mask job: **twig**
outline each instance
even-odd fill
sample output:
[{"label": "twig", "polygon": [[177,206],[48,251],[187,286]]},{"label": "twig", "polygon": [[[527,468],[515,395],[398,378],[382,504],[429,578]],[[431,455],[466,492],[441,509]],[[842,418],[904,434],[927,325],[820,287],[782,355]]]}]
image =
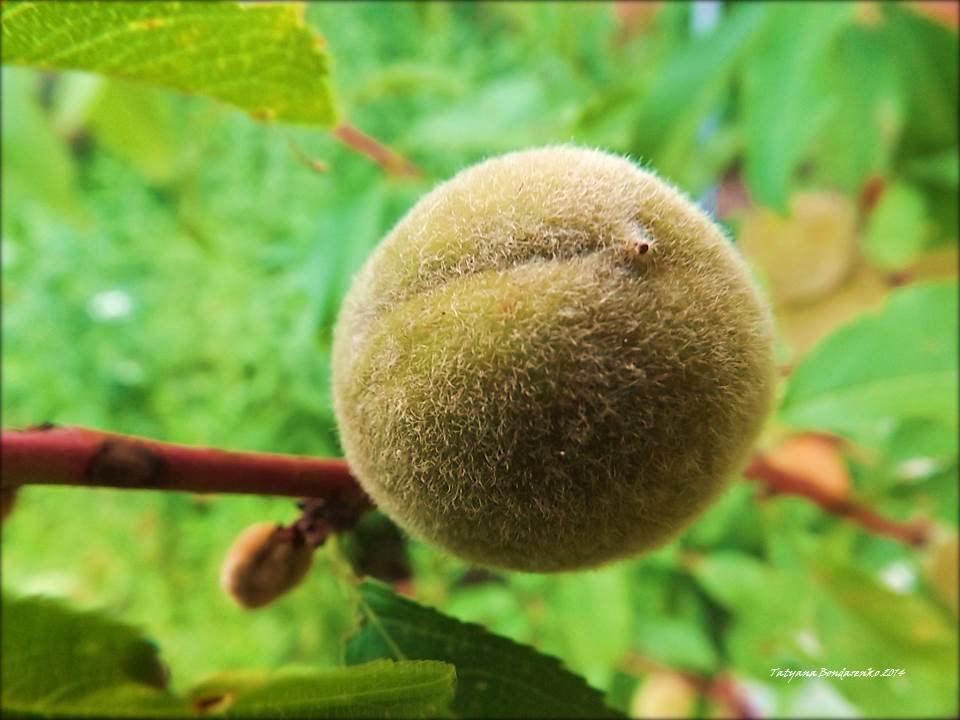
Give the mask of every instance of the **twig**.
[{"label": "twig", "polygon": [[884,517],[861,502],[850,498],[838,497],[827,490],[810,482],[805,478],[783,470],[770,463],[760,453],[751,459],[743,473],[746,478],[762,482],[770,493],[802,496],[816,504],[826,511],[857,523],[869,532],[891,538],[912,546],[922,546],[930,540],[932,529],[931,524],[921,520],[906,522]]},{"label": "twig", "polygon": [[345,123],[333,129],[332,134],[335,138],[347,146],[371,159],[382,167],[389,173],[397,176],[418,177],[422,174],[417,167],[393,149],[349,124]]},{"label": "twig", "polygon": [[[371,506],[343,459],[309,457],[253,452],[236,452],[185,446],[132,436],[73,427],[40,426],[2,432],[0,487],[11,488],[29,484],[66,485],[206,493],[230,493],[317,498],[350,508],[359,503],[365,509]],[[933,527],[925,521],[901,522],[881,515],[857,500],[839,497],[800,476],[783,470],[756,454],[743,472],[746,478],[762,482],[768,492],[802,496],[831,513],[852,520],[870,532],[888,537],[918,547],[929,541]]]},{"label": "twig", "polygon": [[361,492],[344,459],[326,459],[253,452],[235,452],[173,444],[132,436],[73,427],[38,426],[20,431],[3,431],[0,482],[5,487],[34,484],[184,491],[199,493],[233,493],[334,499]]}]

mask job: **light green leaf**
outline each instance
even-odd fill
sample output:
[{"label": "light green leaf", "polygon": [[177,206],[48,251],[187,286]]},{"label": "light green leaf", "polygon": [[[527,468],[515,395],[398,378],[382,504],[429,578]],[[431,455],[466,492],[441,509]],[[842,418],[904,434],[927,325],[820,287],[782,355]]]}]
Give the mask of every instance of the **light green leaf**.
[{"label": "light green leaf", "polygon": [[843,327],[824,341],[801,362],[790,379],[780,410],[782,421],[797,428],[828,430],[867,443],[874,443],[888,432],[899,419],[911,417],[938,420],[955,429],[957,425],[957,282],[914,284],[892,293],[886,305],[880,312],[863,316]]},{"label": "light green leaf", "polygon": [[642,108],[633,123],[636,128],[632,146],[639,155],[647,159],[665,176],[676,178],[680,176],[691,156],[697,156],[696,134],[710,111],[717,106],[728,86],[735,68],[772,14],[770,6],[760,3],[735,7],[709,35],[694,38],[670,55],[659,70],[650,89],[639,101]]},{"label": "light green leaf", "polygon": [[877,579],[854,564],[821,549],[809,555],[811,579],[828,593],[832,602],[821,605],[816,633],[832,668],[898,668],[904,670],[904,676],[833,680],[834,687],[859,706],[866,716],[927,717],[957,717],[957,620],[919,594],[895,592],[882,585]]},{"label": "light green leaf", "polygon": [[738,552],[719,551],[698,559],[693,566],[693,573],[708,593],[718,602],[733,612],[751,611],[769,600],[768,596],[772,590],[773,571],[757,558]]},{"label": "light green leaf", "polygon": [[442,717],[454,695],[456,672],[454,666],[441,662],[379,660],[355,667],[324,671],[288,667],[272,673],[252,671],[222,673],[206,679],[188,693],[194,707],[205,708],[227,717],[248,718],[395,718]]},{"label": "light green leaf", "polygon": [[775,209],[785,210],[794,171],[809,149],[819,127],[826,119],[831,108],[824,89],[823,67],[831,44],[842,29],[853,17],[855,6],[851,3],[817,3],[813,4],[779,4],[774,7],[775,15],[753,54],[744,74],[743,100],[746,146],[746,174],[749,185],[760,202]]},{"label": "light green leaf", "polygon": [[102,84],[100,92],[91,105],[88,121],[91,130],[97,140],[106,148],[127,160],[142,173],[149,182],[160,183],[169,181],[175,176],[180,149],[174,129],[173,117],[167,96],[138,85],[114,80]]},{"label": "light green leaf", "polygon": [[928,212],[923,195],[911,185],[899,181],[887,188],[869,217],[863,241],[863,248],[866,255],[874,264],[883,269],[899,269],[908,266],[923,250],[928,233]]},{"label": "light green leaf", "polygon": [[587,685],[581,678],[564,669],[556,659],[539,654],[531,648],[491,634],[479,626],[460,622],[395,594],[382,584],[367,580],[360,587],[363,620],[359,631],[348,640],[345,657],[350,665],[379,658],[434,659],[450,662],[457,667],[458,689],[452,708],[460,717],[541,717],[555,715],[565,717],[618,717],[615,713],[604,705],[601,694]]},{"label": "light green leaf", "polygon": [[905,173],[913,180],[956,192],[960,184],[960,155],[956,146],[944,151],[912,159],[906,164]]},{"label": "light green leaf", "polygon": [[4,712],[40,717],[58,715],[158,716],[186,709],[185,705],[165,691],[166,670],[158,658],[155,647],[131,628],[94,613],[70,610],[58,603],[41,598],[14,598],[4,595],[2,605],[2,653],[0,663],[2,678],[2,707]]},{"label": "light green leaf", "polygon": [[64,139],[56,133],[39,102],[39,74],[17,68],[2,68],[2,123],[2,143],[4,194],[4,203],[11,199],[10,191],[25,193],[61,211],[65,211],[75,217],[82,217],[82,211],[76,191],[76,171],[72,155]]},{"label": "light green leaf", "polygon": [[762,545],[762,526],[759,515],[759,509],[754,496],[756,490],[747,483],[735,483],[714,502],[687,532],[684,537],[684,544],[698,550],[712,551],[719,547],[743,549],[759,549]]},{"label": "light green leaf", "polygon": [[887,46],[901,77],[902,86],[906,92],[907,105],[904,120],[904,146],[901,150],[905,157],[938,151],[957,144],[958,111],[957,102],[960,73],[957,62],[958,48],[958,33],[900,3],[881,3],[879,7],[884,16],[880,31],[888,37]]},{"label": "light green leaf", "polygon": [[51,121],[56,131],[63,137],[71,137],[81,131],[89,115],[92,106],[101,93],[107,78],[96,74],[76,71],[66,71],[61,73],[52,87],[50,95],[50,107]]},{"label": "light green leaf", "polygon": [[[558,655],[564,658],[595,687],[608,687],[615,667],[631,648],[631,633],[633,614],[630,605],[630,580],[624,563],[617,563],[599,569],[551,578],[549,605],[561,624],[563,645],[556,646]],[[584,608],[603,608],[603,612],[584,612]]]},{"label": "light green leaf", "polygon": [[883,449],[884,460],[895,470],[899,466],[919,458],[940,466],[946,466],[956,461],[958,455],[957,438],[950,428],[942,423],[923,419],[915,419],[902,421],[890,435]]},{"label": "light green leaf", "polygon": [[671,667],[708,674],[716,670],[719,660],[717,652],[706,632],[705,627],[686,618],[675,618],[660,614],[637,618],[638,626],[636,633],[636,650],[645,656]]},{"label": "light green leaf", "polygon": [[543,142],[555,135],[564,122],[555,109],[550,112],[542,81],[532,75],[519,74],[489,84],[477,93],[469,95],[458,103],[443,107],[437,112],[429,115],[411,128],[406,143],[412,146],[461,152],[488,152],[492,150],[505,151]]},{"label": "light green leaf", "polygon": [[890,40],[875,28],[854,24],[845,28],[837,39],[835,50],[829,58],[825,74],[825,88],[837,105],[815,146],[815,170],[817,182],[851,194],[859,192],[866,180],[873,175],[886,175],[903,125],[904,103],[900,77],[888,46]]},{"label": "light green leaf", "polygon": [[4,2],[2,3],[3,63],[51,69],[89,71],[214,98],[247,111],[257,119],[329,126],[337,120],[328,77],[329,61],[321,39],[304,24],[301,7],[291,4],[216,2]]}]

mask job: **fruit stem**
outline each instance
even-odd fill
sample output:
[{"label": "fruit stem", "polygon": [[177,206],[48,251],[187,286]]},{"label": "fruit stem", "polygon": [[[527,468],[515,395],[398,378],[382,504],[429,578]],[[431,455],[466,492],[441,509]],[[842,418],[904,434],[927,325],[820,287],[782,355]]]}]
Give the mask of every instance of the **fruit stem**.
[{"label": "fruit stem", "polygon": [[343,123],[334,128],[331,132],[334,138],[355,151],[368,157],[394,176],[416,178],[422,175],[421,170],[395,150],[347,123]]},{"label": "fruit stem", "polygon": [[744,470],[744,477],[763,483],[769,494],[785,494],[802,496],[821,507],[825,511],[851,520],[873,534],[884,536],[912,546],[923,546],[931,540],[933,529],[932,524],[924,520],[900,521],[881,515],[860,501],[845,497],[839,497],[805,478],[776,467],[761,454],[755,454]]},{"label": "fruit stem", "polygon": [[0,486],[9,487],[31,484],[66,485],[206,493],[233,493],[318,498],[332,501],[362,492],[343,459],[317,458],[254,452],[236,452],[174,444],[133,436],[74,427],[43,425],[21,430],[2,431]]}]

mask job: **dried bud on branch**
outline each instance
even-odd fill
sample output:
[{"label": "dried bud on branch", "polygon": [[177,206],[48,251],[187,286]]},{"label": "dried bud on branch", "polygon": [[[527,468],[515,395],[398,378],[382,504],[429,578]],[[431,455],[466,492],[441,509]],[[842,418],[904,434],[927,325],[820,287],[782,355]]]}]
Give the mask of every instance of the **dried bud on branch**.
[{"label": "dried bud on branch", "polygon": [[242,607],[250,609],[264,606],[286,593],[301,582],[306,575],[312,563],[314,549],[296,527],[285,528],[273,523],[257,523],[247,528],[237,539],[229,551],[221,573],[221,587]]}]

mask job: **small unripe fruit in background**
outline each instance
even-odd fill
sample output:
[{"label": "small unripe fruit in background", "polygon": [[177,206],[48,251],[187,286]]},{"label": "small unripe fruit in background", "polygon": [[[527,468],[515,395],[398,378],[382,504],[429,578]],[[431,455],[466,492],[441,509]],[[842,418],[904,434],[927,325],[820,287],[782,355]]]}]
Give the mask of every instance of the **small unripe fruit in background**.
[{"label": "small unripe fruit in background", "polygon": [[835,291],[849,277],[857,258],[858,244],[856,207],[853,200],[839,193],[825,192],[796,193],[791,199],[789,213],[785,217],[770,209],[756,208],[744,217],[738,236],[741,250],[765,274],[773,300],[782,305],[800,305],[814,301]]},{"label": "small unripe fruit in background", "polygon": [[745,263],[711,220],[676,189],[622,157],[575,147],[550,147],[505,155],[473,166],[430,192],[398,223],[356,277],[344,303],[335,333],[333,364],[335,405],[347,460],[367,492],[401,527],[466,559],[489,566],[528,571],[556,571],[590,567],[660,545],[686,527],[718,494],[745,458],[769,408],[773,383],[772,331],[768,308],[752,286]]},{"label": "small unripe fruit in background", "polygon": [[652,719],[663,720],[670,718],[687,718],[693,716],[699,692],[692,682],[679,673],[668,671],[658,671],[649,675],[632,697],[629,716],[638,720]]},{"label": "small unripe fruit in background", "polygon": [[251,609],[264,606],[286,593],[302,581],[311,566],[314,552],[301,534],[293,528],[285,528],[274,523],[256,523],[242,532],[229,550],[221,572],[221,586],[240,606]]}]

